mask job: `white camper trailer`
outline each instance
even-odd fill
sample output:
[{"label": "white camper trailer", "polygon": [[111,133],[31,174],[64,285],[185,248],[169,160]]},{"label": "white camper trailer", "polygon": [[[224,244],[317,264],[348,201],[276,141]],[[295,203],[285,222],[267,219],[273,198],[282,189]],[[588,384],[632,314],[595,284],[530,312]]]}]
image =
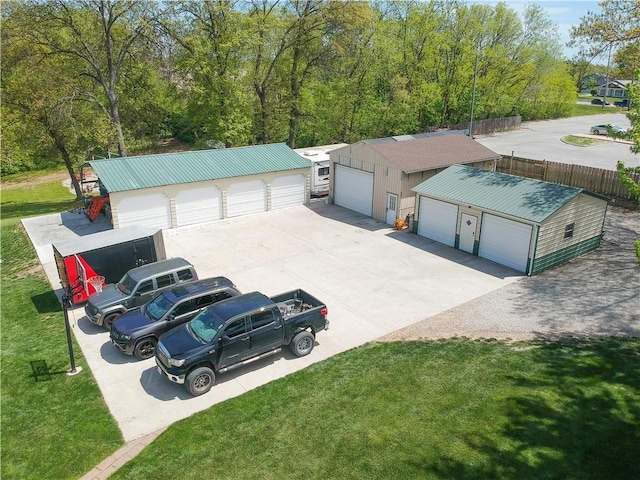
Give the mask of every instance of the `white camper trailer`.
[{"label": "white camper trailer", "polygon": [[311,189],[311,198],[326,197],[329,193],[330,179],[330,157],[329,152],[334,149],[346,146],[348,144],[342,143],[323,146],[311,147],[299,149],[294,149],[298,154],[312,162]]}]

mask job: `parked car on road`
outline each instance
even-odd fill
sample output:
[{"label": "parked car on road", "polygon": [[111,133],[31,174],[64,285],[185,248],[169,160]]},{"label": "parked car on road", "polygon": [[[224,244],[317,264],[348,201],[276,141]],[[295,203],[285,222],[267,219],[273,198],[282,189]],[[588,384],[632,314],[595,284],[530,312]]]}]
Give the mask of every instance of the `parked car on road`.
[{"label": "parked car on road", "polygon": [[608,102],[602,102],[604,101],[600,98],[595,98],[591,100],[591,104],[598,105],[610,105],[610,103]]},{"label": "parked car on road", "polygon": [[630,102],[630,100],[628,99],[622,99],[624,100],[616,101],[615,100],[614,105],[620,107],[625,107],[633,106],[634,104],[634,102]]},{"label": "parked car on road", "polygon": [[590,127],[590,134],[599,135],[607,135],[611,132],[617,134],[626,134],[627,130],[617,125],[603,124],[598,125]]},{"label": "parked car on road", "polygon": [[154,356],[157,342],[160,336],[170,330],[187,322],[208,306],[223,300],[237,296],[241,294],[232,281],[225,277],[215,277],[187,283],[164,291],[140,308],[128,312],[120,316],[112,325],[110,335],[112,343],[120,350],[128,355],[135,355],[138,359],[143,360]]},{"label": "parked car on road", "polygon": [[89,297],[88,302],[85,306],[85,312],[89,320],[94,324],[101,325],[109,330],[115,319],[126,312],[139,307],[146,303],[159,293],[178,284],[199,279],[195,269],[187,260],[177,257],[147,264],[129,270],[118,283],[105,285],[100,292],[94,293]]}]

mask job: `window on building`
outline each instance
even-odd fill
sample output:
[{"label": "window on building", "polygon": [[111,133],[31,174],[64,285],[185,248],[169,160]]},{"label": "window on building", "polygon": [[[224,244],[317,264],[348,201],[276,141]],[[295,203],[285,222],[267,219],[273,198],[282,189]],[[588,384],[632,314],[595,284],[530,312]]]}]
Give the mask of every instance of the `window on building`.
[{"label": "window on building", "polygon": [[570,223],[572,224],[569,224],[565,227],[564,238],[572,238],[574,233],[574,231],[575,223]]}]

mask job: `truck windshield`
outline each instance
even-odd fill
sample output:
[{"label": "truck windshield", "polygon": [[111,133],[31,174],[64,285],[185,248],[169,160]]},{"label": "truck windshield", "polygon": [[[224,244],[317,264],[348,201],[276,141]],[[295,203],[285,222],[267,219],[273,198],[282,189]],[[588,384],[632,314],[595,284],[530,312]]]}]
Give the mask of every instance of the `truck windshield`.
[{"label": "truck windshield", "polygon": [[136,284],[135,281],[126,273],[116,285],[116,288],[121,292],[126,295],[131,295],[132,291]]},{"label": "truck windshield", "polygon": [[157,296],[147,304],[144,308],[144,313],[147,317],[153,321],[157,321],[164,317],[167,313],[173,306],[173,302],[168,299],[165,295],[166,294],[162,294]]},{"label": "truck windshield", "polygon": [[214,338],[223,322],[222,320],[207,308],[205,308],[195,317],[188,323],[189,330],[197,339],[203,343],[209,343]]}]

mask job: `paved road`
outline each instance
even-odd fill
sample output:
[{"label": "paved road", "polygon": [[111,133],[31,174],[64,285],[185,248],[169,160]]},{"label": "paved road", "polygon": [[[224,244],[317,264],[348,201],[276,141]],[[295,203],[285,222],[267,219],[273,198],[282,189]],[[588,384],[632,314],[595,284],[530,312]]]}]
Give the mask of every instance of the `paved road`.
[{"label": "paved road", "polygon": [[581,135],[588,134],[591,126],[601,124],[619,125],[625,129],[631,125],[625,114],[615,113],[611,113],[554,120],[524,122],[519,130],[491,135],[478,135],[475,140],[502,155],[511,155],[538,160],[545,160],[572,164],[576,164],[611,170],[615,170],[617,161],[621,160],[628,166],[640,166],[640,156],[631,152],[627,143],[608,141],[586,147],[576,146],[562,142],[562,138],[568,135]]}]

